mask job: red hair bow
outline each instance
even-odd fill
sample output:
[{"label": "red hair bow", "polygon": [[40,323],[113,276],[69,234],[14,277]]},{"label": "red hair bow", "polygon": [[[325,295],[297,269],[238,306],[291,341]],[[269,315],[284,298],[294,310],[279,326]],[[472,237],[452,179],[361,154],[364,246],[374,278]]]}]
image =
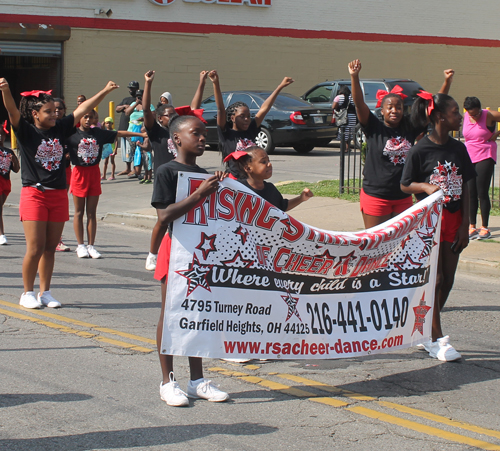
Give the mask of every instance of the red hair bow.
[{"label": "red hair bow", "polygon": [[52,90],[46,91],[36,90],[32,90],[34,91],[29,91],[20,93],[21,96],[25,97],[30,96],[34,96],[38,98],[40,94],[52,95]]},{"label": "red hair bow", "polygon": [[244,151],[234,151],[224,158],[223,162],[225,163],[232,159],[237,160],[244,156],[248,155],[248,153]]},{"label": "red hair bow", "polygon": [[8,129],[8,123],[6,119],[5,122],[3,124],[3,130],[6,134],[10,134],[10,133]]},{"label": "red hair bow", "polygon": [[428,116],[430,116],[435,107],[434,103],[433,96],[431,93],[422,90],[421,92],[417,93],[417,97],[418,96],[426,100],[428,100],[429,104],[428,102],[427,112]]},{"label": "red hair bow", "polygon": [[205,119],[204,119],[202,115],[204,111],[204,109],[198,109],[192,110],[190,106],[181,106],[183,107],[179,107],[175,108],[175,112],[180,116],[191,115],[189,116],[194,116],[200,119],[203,123],[207,123]]},{"label": "red hair bow", "polygon": [[398,85],[397,85],[389,92],[388,92],[384,90],[378,90],[376,94],[376,97],[378,100],[376,107],[377,108],[381,106],[383,98],[387,95],[390,94],[395,94],[399,96],[403,99],[404,99],[409,96],[403,94],[403,88]]}]

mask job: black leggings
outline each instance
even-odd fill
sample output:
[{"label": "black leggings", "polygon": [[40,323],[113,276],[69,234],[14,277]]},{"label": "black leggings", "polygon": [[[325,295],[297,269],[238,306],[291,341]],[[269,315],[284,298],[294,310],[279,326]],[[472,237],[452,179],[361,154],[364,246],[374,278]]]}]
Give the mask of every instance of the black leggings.
[{"label": "black leggings", "polygon": [[491,206],[489,195],[489,190],[495,164],[495,160],[489,158],[473,164],[473,165],[478,176],[468,184],[470,196],[470,224],[476,224],[477,211],[479,205],[481,212],[482,226],[487,228]]}]

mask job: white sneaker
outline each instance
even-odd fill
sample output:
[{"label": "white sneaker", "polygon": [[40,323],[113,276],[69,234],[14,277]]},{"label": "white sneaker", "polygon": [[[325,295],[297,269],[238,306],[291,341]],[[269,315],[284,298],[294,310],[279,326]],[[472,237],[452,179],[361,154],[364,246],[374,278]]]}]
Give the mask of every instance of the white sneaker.
[{"label": "white sneaker", "polygon": [[229,399],[228,393],[219,390],[216,386],[212,384],[212,381],[204,378],[202,378],[195,381],[189,381],[187,388],[187,395],[192,398],[198,398],[205,399],[212,402],[221,402],[225,401]]},{"label": "white sneaker", "polygon": [[188,398],[186,394],[180,387],[178,383],[174,380],[174,376],[172,372],[169,375],[169,383],[163,384],[160,385],[160,393],[161,399],[167,403],[167,405],[177,407],[188,406],[189,402]]},{"label": "white sneaker", "polygon": [[76,251],[78,258],[87,258],[90,256],[86,246],[84,245],[78,245]]},{"label": "white sneaker", "polygon": [[87,248],[88,254],[91,258],[96,259],[97,259],[101,258],[101,254],[95,249],[93,245],[88,245]]},{"label": "white sneaker", "polygon": [[7,239],[5,235],[0,235],[0,245],[4,245],[8,244],[8,243]]},{"label": "white sneaker", "polygon": [[37,298],[40,303],[50,308],[59,308],[61,307],[61,303],[54,298],[51,294],[50,290],[43,292],[42,294],[38,293],[38,297]]},{"label": "white sneaker", "polygon": [[432,341],[430,338],[429,340],[423,343],[421,343],[415,346],[418,348],[418,349],[427,351],[428,352],[430,351],[432,343]]},{"label": "white sneaker", "polygon": [[157,254],[153,254],[150,252],[146,260],[145,269],[149,271],[154,271],[156,267],[157,261]]},{"label": "white sneaker", "polygon": [[453,361],[461,359],[461,354],[452,347],[449,343],[449,336],[444,336],[444,337],[437,339],[437,341],[431,343],[429,351],[429,355],[432,357],[442,361]]},{"label": "white sneaker", "polygon": [[33,309],[38,309],[42,307],[42,303],[35,297],[35,293],[32,291],[24,293],[23,293],[20,298],[20,305],[24,307],[24,308]]}]

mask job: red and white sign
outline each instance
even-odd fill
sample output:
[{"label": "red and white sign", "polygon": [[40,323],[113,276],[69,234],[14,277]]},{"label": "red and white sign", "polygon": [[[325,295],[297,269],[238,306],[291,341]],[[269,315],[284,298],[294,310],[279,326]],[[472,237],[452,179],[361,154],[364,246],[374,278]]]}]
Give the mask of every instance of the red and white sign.
[{"label": "red and white sign", "polygon": [[[273,0],[183,0],[184,2],[189,3],[201,3],[210,4],[233,5],[245,5],[259,7],[270,7]],[[163,6],[167,6],[175,2],[175,0],[148,0],[156,5]]]},{"label": "red and white sign", "polygon": [[[270,204],[238,182],[226,178],[218,190],[185,215],[174,222],[161,352],[166,354],[220,358],[327,359],[354,357],[405,348],[428,340],[431,334],[442,201],[442,192],[435,193],[384,224],[361,232],[332,232],[318,229],[300,222]],[[178,173],[177,202],[189,196],[208,175]]]}]

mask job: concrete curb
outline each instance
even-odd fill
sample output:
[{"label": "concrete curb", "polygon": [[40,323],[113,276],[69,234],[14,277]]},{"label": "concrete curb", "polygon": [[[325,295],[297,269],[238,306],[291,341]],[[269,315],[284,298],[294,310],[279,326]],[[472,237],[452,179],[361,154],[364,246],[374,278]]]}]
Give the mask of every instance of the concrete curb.
[{"label": "concrete curb", "polygon": [[144,228],[150,229],[152,230],[157,220],[157,216],[149,215],[138,214],[128,213],[118,213],[109,212],[100,220],[110,223],[125,225]]},{"label": "concrete curb", "polygon": [[463,272],[480,276],[500,277],[500,264],[496,262],[489,261],[482,259],[464,258],[460,258],[457,270]]}]

